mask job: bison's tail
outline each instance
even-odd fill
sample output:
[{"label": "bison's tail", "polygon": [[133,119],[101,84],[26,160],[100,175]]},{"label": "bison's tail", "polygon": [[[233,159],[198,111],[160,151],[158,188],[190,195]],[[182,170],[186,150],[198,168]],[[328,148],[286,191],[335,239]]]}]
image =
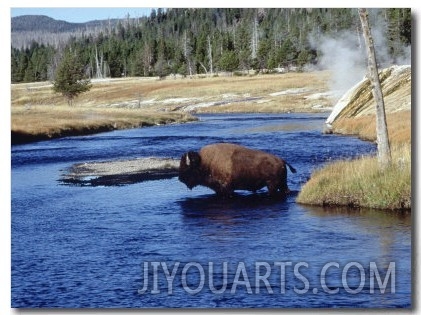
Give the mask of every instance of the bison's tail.
[{"label": "bison's tail", "polygon": [[285,162],[286,164],[289,168],[292,173],[296,173],[296,169],[293,167],[287,162]]}]

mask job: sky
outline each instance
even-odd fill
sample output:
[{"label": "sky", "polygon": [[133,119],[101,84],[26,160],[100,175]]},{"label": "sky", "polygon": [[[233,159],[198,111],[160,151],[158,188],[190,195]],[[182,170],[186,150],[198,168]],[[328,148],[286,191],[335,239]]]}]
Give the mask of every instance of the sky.
[{"label": "sky", "polygon": [[[55,19],[70,22],[82,23],[94,20],[102,20],[110,18],[125,18],[129,13],[131,17],[136,17],[149,16],[151,11],[151,6],[156,8],[177,7],[256,7],[256,3],[244,3],[237,0],[214,0],[211,2],[198,2],[192,3],[191,0],[180,0],[175,3],[167,0],[142,0],[141,2],[131,1],[129,6],[125,6],[128,0],[119,0],[117,3],[120,7],[115,7],[116,1],[104,0],[100,2],[103,7],[93,7],[90,2],[91,7],[86,7],[86,1],[82,0],[74,0],[70,3],[74,7],[57,7],[57,2],[49,1],[15,0],[10,8],[11,17],[23,15],[45,15]],[[338,7],[337,0],[311,3],[307,0],[295,0],[292,7]],[[354,0],[351,2],[348,0],[344,2],[340,1],[341,7],[352,7],[367,6],[366,0]],[[280,4],[272,0],[260,0],[258,7],[280,7]],[[369,1],[373,3],[368,7],[394,7],[396,4],[389,3],[389,5],[382,0]],[[404,5],[412,0],[401,0],[400,6],[405,7],[411,7],[411,5]],[[291,3],[282,3],[281,7],[291,7]],[[142,7],[133,7],[133,4],[138,5]]]},{"label": "sky", "polygon": [[85,8],[57,8],[51,7],[15,8],[11,7],[11,17],[23,15],[45,15],[58,20],[63,20],[69,22],[81,23],[96,20],[102,20],[110,18],[126,18],[128,13],[133,18],[137,17],[149,16],[152,8],[144,8],[140,7],[134,8],[119,8],[115,7],[101,8],[97,7]]}]

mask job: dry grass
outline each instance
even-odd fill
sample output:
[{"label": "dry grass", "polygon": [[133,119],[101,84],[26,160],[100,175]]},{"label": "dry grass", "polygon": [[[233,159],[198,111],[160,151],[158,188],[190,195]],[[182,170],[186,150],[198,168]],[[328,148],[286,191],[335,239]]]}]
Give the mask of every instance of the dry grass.
[{"label": "dry grass", "polygon": [[87,107],[71,107],[62,105],[56,106],[47,106],[36,106],[29,109],[22,106],[12,108],[11,117],[11,126],[12,144],[17,144],[68,136],[82,135],[114,130],[140,127],[172,123],[180,123],[195,120],[194,116],[184,113],[170,113],[129,109],[114,109]]},{"label": "dry grass", "polygon": [[[368,116],[366,116],[351,118],[340,118],[334,122],[333,128],[335,133],[347,134],[351,134],[367,140],[374,141],[376,140],[376,118],[373,114]],[[411,143],[411,111],[398,111],[400,112],[387,113],[387,119],[389,136],[393,143]]]},{"label": "dry grass", "polygon": [[[195,78],[157,80],[156,78],[127,78],[93,82],[92,89],[75,100],[75,106],[99,106],[131,100],[162,100],[174,98],[194,98],[208,101],[215,100],[221,100],[224,95],[231,95],[261,97],[266,97],[270,94],[288,89],[303,88],[309,88],[309,93],[324,92],[328,91],[326,83],[330,75],[326,70],[322,72],[296,73],[234,77]],[[18,84],[12,85],[12,106],[39,105],[65,105],[66,101],[59,95],[52,92],[50,83]],[[298,95],[298,99],[303,99],[303,95]]]},{"label": "dry grass", "polygon": [[77,108],[71,108],[67,106],[44,106],[30,109],[21,108],[12,108],[12,118],[11,127],[12,131],[23,132],[34,135],[41,134],[46,134],[51,137],[59,133],[64,130],[74,129],[76,133],[80,130],[88,128],[96,129],[102,126],[109,126],[109,129],[119,129],[137,127],[144,125],[150,125],[163,124],[175,122],[186,122],[192,119],[190,115],[181,113],[163,113],[125,109],[117,109],[89,108],[83,107]]},{"label": "dry grass", "polygon": [[[314,172],[309,180],[303,187],[297,199],[299,203],[327,206],[325,205],[335,205],[389,209],[411,209],[411,203],[411,84],[410,71],[404,73],[404,78],[396,78],[388,82],[389,88],[385,96],[386,113],[388,126],[389,138],[392,148],[392,165],[384,170],[380,169],[376,157],[364,157],[351,161],[340,161],[334,162]],[[375,108],[368,82],[365,89],[349,104],[341,115],[333,124],[333,133],[350,134],[371,141],[376,141],[376,123]]]},{"label": "dry grass", "polygon": [[[197,103],[235,100],[233,103],[201,110],[204,112],[209,111],[265,112],[310,111],[315,102],[319,105],[330,106],[332,102],[324,96],[315,100],[307,100],[306,96],[327,91],[328,72],[315,72],[311,73],[290,73],[286,74],[231,77],[195,78],[157,80],[156,78],[130,78],[94,81],[90,91],[79,96],[74,102],[74,106],[70,107],[61,95],[53,93],[51,84],[46,82],[23,84],[12,84],[11,89],[11,116],[12,144],[14,136],[25,137],[25,135],[33,136],[33,140],[70,135],[91,133],[102,131],[173,122],[184,122],[194,119],[191,115],[175,111],[188,104],[181,99],[187,99],[188,103]],[[299,89],[309,89],[303,93],[270,97],[270,94],[290,89]],[[265,98],[263,103],[256,101],[242,103],[237,100],[250,98]]]},{"label": "dry grass", "polygon": [[[380,169],[376,157],[364,157],[351,161],[340,161],[334,162],[314,172],[309,181],[303,186],[296,202],[323,206],[330,205],[336,205],[385,209],[411,209],[411,111],[406,111],[387,114],[388,124],[392,153],[392,165],[384,171]],[[376,136],[375,125],[375,117],[371,116],[342,119],[336,123],[337,131],[339,127],[341,132],[347,134],[355,134],[366,139],[374,140]]]},{"label": "dry grass", "polygon": [[302,189],[296,202],[324,206],[338,205],[356,207],[363,207],[395,210],[396,209],[411,209],[411,149],[410,145],[394,146],[393,153],[393,162],[390,167],[384,170],[380,169],[376,157],[364,157],[351,161],[340,161],[332,163],[313,173],[311,178]]}]

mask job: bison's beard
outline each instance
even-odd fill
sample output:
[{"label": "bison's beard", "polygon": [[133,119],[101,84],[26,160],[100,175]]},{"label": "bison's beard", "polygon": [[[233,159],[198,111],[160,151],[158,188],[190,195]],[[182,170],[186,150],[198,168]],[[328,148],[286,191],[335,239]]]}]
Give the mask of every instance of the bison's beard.
[{"label": "bison's beard", "polygon": [[178,176],[179,181],[185,184],[190,190],[197,186],[201,185],[202,183],[202,177],[199,172],[189,169],[185,171],[180,171],[180,172]]},{"label": "bison's beard", "polygon": [[183,183],[191,190],[195,187],[199,185],[196,178],[193,174],[187,174],[189,175],[184,174],[180,174],[179,176],[179,180]]},{"label": "bison's beard", "polygon": [[196,188],[197,184],[189,181],[184,181],[180,179],[181,183],[182,181],[191,191],[195,186]]}]

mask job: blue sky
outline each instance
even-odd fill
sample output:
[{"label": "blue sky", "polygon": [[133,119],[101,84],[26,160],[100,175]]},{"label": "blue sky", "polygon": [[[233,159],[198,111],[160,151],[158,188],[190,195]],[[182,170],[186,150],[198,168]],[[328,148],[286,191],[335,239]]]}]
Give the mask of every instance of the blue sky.
[{"label": "blue sky", "polygon": [[118,8],[114,7],[104,8],[95,7],[89,8],[55,8],[51,7],[39,8],[31,7],[33,8],[15,8],[11,7],[11,17],[23,15],[45,15],[54,18],[54,19],[80,23],[95,20],[101,20],[111,18],[125,18],[129,13],[131,18],[132,17],[150,16],[151,8],[144,8],[140,7],[136,8]]}]

